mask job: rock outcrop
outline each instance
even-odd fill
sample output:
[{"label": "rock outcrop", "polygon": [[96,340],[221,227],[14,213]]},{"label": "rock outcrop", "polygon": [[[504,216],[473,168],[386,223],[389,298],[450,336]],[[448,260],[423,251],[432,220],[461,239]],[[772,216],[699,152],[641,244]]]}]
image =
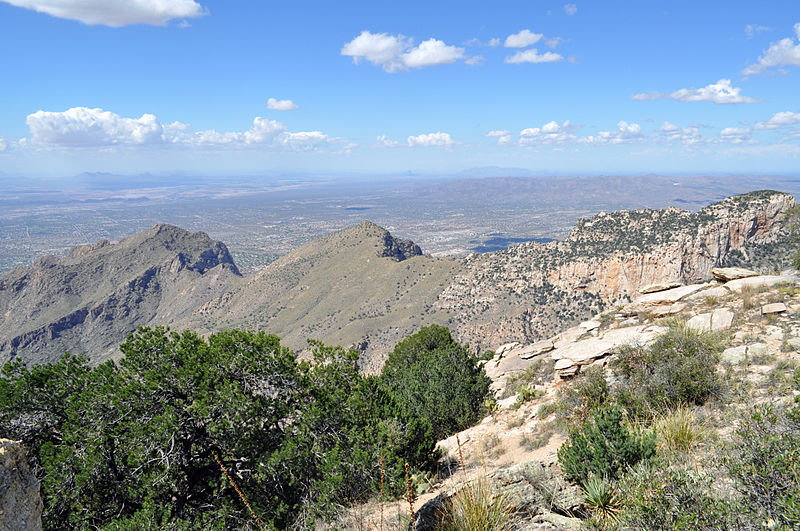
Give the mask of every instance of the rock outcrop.
[{"label": "rock outcrop", "polygon": [[35,531],[43,529],[41,518],[43,506],[39,490],[39,482],[29,468],[21,442],[7,439],[0,439],[0,531]]}]

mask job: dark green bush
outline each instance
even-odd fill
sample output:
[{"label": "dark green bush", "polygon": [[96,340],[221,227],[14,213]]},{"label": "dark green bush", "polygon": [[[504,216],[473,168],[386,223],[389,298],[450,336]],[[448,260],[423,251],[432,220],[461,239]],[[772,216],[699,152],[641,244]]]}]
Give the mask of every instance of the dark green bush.
[{"label": "dark green bush", "polygon": [[673,325],[649,347],[627,346],[618,350],[610,366],[622,380],[615,386],[614,399],[634,416],[649,418],[660,412],[682,405],[702,405],[713,396],[719,396],[723,389],[723,381],[716,369],[722,348],[720,339],[712,334],[697,332],[680,323]]},{"label": "dark green bush", "polygon": [[654,457],[656,444],[652,434],[633,434],[623,421],[623,412],[619,407],[606,406],[594,411],[593,419],[571,433],[569,438],[558,451],[558,459],[565,476],[572,481],[582,483],[592,474],[610,479],[617,479],[630,467],[642,460]]},{"label": "dark green bush", "polygon": [[467,348],[453,340],[448,329],[437,325],[430,325],[400,342],[389,356],[381,376],[383,386],[396,402],[403,416],[427,422],[431,428],[434,440],[439,440],[470,426],[479,420],[484,412],[483,404],[487,396],[490,381]]}]

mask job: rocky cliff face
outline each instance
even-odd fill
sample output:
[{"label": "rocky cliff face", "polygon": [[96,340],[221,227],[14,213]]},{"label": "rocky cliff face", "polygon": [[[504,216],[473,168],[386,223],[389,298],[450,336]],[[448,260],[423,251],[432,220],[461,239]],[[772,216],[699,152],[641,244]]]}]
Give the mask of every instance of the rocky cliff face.
[{"label": "rocky cliff face", "polygon": [[692,283],[709,279],[711,268],[727,264],[732,256],[738,256],[737,264],[748,263],[746,250],[788,241],[782,228],[786,212],[795,202],[791,195],[769,191],[760,191],[729,198],[693,213],[677,209],[624,211],[600,214],[578,222],[565,241],[542,244],[531,242],[518,245],[506,251],[465,259],[465,267],[439,297],[438,307],[454,312],[459,339],[484,348],[514,340],[532,341],[552,333],[559,328],[584,319],[607,306],[627,301],[642,288],[655,283],[667,282]]},{"label": "rocky cliff face", "polygon": [[17,531],[36,531],[42,529],[41,517],[43,506],[39,490],[39,482],[29,468],[21,442],[7,439],[0,439],[0,530]]},{"label": "rocky cliff face", "polygon": [[148,230],[114,244],[104,241],[92,246],[75,247],[62,259],[50,256],[39,259],[30,267],[19,267],[0,277],[0,363],[20,357],[27,362],[54,361],[67,350],[75,353],[85,352],[98,361],[116,354],[118,346],[128,333],[140,326],[155,323],[169,323],[194,310],[198,304],[226,289],[240,275],[225,246],[202,233],[191,233],[170,225],[158,225]]}]

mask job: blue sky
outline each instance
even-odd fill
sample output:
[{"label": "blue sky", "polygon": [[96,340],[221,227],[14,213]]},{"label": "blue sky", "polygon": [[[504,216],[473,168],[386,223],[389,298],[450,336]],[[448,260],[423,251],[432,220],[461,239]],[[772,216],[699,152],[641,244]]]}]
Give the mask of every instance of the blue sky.
[{"label": "blue sky", "polygon": [[781,2],[463,2],[314,2],[276,3],[236,0],[0,0],[0,44],[5,53],[0,64],[0,172],[69,175],[82,171],[244,173],[275,171],[437,172],[489,165],[529,168],[540,172],[594,174],[645,172],[796,172],[800,158],[800,2]]}]

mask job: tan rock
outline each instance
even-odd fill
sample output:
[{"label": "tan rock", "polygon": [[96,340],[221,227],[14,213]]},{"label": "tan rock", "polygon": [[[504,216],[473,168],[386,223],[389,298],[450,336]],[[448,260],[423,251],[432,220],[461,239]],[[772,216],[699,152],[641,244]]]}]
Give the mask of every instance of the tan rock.
[{"label": "tan rock", "polygon": [[668,282],[652,284],[642,288],[639,291],[639,293],[644,294],[654,293],[664,291],[678,287],[682,286],[682,282],[678,281],[671,281],[673,282]]},{"label": "tan rock", "polygon": [[748,269],[737,267],[727,267],[723,268],[715,268],[710,271],[713,276],[718,280],[726,282],[733,280],[751,277],[758,276],[757,272]]},{"label": "tan rock", "polygon": [[650,294],[644,295],[636,300],[637,303],[644,306],[662,304],[671,304],[679,301],[693,294],[710,286],[710,284],[705,283],[703,284],[693,284]]},{"label": "tan rock", "polygon": [[730,281],[725,284],[725,287],[733,292],[740,293],[743,288],[751,288],[770,287],[782,283],[795,283],[795,278],[788,275],[761,275],[763,276],[749,277]]},{"label": "tan rock", "polygon": [[787,308],[785,304],[781,302],[773,303],[762,306],[761,312],[764,315],[781,313],[787,311]]},{"label": "tan rock", "polygon": [[551,351],[555,348],[552,340],[543,340],[521,348],[512,352],[517,355],[522,359],[527,360],[547,352]]},{"label": "tan rock", "polygon": [[686,300],[692,300],[703,299],[711,297],[716,298],[721,298],[729,295],[730,291],[723,286],[718,286],[703,290],[698,292],[691,295],[686,298]]},{"label": "tan rock", "polygon": [[656,317],[662,317],[682,312],[687,307],[687,303],[675,303],[668,306],[658,306],[650,310],[651,314]]},{"label": "tan rock", "polygon": [[561,371],[575,366],[575,362],[567,358],[563,358],[556,361],[554,368],[557,371]]},{"label": "tan rock", "polygon": [[712,312],[699,314],[689,319],[686,323],[688,327],[701,332],[717,332],[729,329],[731,327],[734,315],[733,312],[726,308],[719,308]]}]

